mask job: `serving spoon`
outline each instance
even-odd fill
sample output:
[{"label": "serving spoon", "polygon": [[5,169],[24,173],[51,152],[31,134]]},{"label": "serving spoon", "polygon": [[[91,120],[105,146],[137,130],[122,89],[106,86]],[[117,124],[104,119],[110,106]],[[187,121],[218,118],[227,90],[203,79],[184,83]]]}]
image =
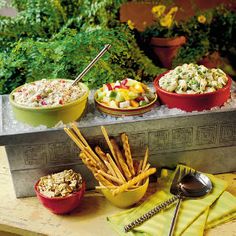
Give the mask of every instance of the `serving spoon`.
[{"label": "serving spoon", "polygon": [[106,44],[104,47],[97,55],[87,66],[76,78],[72,84],[72,86],[76,85],[84,76],[92,67],[105,53],[106,52],[110,49],[111,45],[110,44]]},{"label": "serving spoon", "polygon": [[173,232],[175,225],[181,202],[184,197],[198,197],[203,196],[210,192],[212,188],[212,184],[210,180],[207,176],[203,174],[198,172],[193,172],[195,173],[189,173],[183,176],[180,180],[175,186],[171,187],[170,192],[175,195],[175,196],[160,204],[132,222],[125,226],[124,227],[125,232],[129,231],[135,227],[142,224],[144,222],[163,209],[164,209],[171,204],[178,200],[175,211],[173,219],[172,220],[169,235],[170,236],[174,233]]},{"label": "serving spoon", "polygon": [[183,176],[179,183],[177,185],[177,193],[176,190],[171,190],[169,191],[173,194],[177,194],[178,198],[178,201],[175,210],[173,218],[171,224],[169,234],[169,236],[172,236],[173,234],[177,218],[182,200],[186,197],[190,197],[191,198],[204,196],[212,190],[212,184],[210,180],[207,176],[203,174],[198,172],[193,172],[195,173],[189,173]]}]

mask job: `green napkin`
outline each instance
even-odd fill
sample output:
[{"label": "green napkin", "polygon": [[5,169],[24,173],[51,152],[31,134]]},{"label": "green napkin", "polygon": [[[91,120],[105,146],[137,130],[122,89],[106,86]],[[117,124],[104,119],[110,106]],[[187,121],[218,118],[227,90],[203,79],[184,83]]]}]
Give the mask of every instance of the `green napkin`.
[{"label": "green napkin", "polygon": [[[211,179],[213,186],[211,193],[203,197],[195,199],[187,199],[182,201],[175,229],[174,236],[181,235],[187,236],[194,235],[203,235],[204,229],[213,227],[222,223],[236,218],[236,198],[229,193],[224,191],[227,186],[226,182],[213,176],[214,175],[206,174]],[[112,227],[121,235],[125,235],[129,236],[134,235],[150,235],[161,236],[168,235],[175,208],[175,204],[173,204],[166,209],[158,213],[150,219],[141,225],[136,227],[128,233],[124,233],[124,226],[136,219],[157,205],[173,196],[173,195],[169,193],[170,186],[177,171],[184,172],[182,171],[189,172],[194,170],[182,165],[178,165],[174,173],[164,169],[162,172],[161,177],[158,181],[160,186],[157,192],[152,195],[152,196],[139,206],[122,212],[107,218]]]}]

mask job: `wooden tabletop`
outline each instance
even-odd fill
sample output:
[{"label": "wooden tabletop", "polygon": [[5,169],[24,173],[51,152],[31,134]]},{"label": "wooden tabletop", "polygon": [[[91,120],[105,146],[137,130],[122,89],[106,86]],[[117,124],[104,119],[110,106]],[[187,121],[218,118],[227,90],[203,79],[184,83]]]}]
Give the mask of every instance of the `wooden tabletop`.
[{"label": "wooden tabletop", "polygon": [[[90,236],[95,235],[104,236],[117,235],[108,224],[106,221],[106,217],[123,210],[111,205],[100,193],[93,191],[88,191],[85,195],[81,207],[72,214],[61,216],[52,214],[39,203],[36,197],[24,198],[16,199],[8,166],[7,159],[4,147],[0,147],[0,229],[0,236],[19,235],[29,236],[33,235],[74,236],[82,235],[85,236]],[[236,219],[234,221],[218,226],[206,232],[205,235],[210,236],[216,235],[235,236],[236,234]],[[230,173],[217,175],[220,178],[225,180],[230,184],[227,190],[236,196],[236,173]]]}]

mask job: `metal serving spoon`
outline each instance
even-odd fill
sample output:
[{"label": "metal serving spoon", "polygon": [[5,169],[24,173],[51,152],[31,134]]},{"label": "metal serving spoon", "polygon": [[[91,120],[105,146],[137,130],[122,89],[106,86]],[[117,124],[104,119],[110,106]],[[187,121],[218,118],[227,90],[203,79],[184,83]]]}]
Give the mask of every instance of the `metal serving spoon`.
[{"label": "metal serving spoon", "polygon": [[193,172],[195,173],[189,173],[183,176],[178,182],[173,185],[175,186],[171,186],[170,192],[175,195],[175,196],[155,207],[143,215],[124,227],[125,232],[129,231],[135,227],[142,224],[144,222],[163,209],[164,209],[171,204],[178,200],[178,201],[172,221],[169,236],[172,235],[175,225],[177,217],[181,202],[184,197],[199,197],[204,195],[210,192],[212,188],[212,184],[210,180],[207,176],[203,174],[198,172]]},{"label": "metal serving spoon", "polygon": [[[207,176],[203,174],[198,172],[193,172],[195,173],[190,173],[185,175],[180,181],[177,185],[177,187],[178,193],[177,191],[178,201],[175,210],[170,229],[169,234],[169,236],[172,236],[174,231],[175,226],[181,203],[184,197],[191,197],[189,198],[196,197],[200,197],[205,195],[210,192],[212,188],[212,184],[210,180]],[[176,191],[170,189],[171,193],[176,194]]]},{"label": "metal serving spoon", "polygon": [[110,44],[106,44],[104,47],[97,55],[87,66],[76,78],[72,84],[72,86],[76,85],[84,76],[92,67],[105,53],[106,52],[108,51],[111,46]]}]

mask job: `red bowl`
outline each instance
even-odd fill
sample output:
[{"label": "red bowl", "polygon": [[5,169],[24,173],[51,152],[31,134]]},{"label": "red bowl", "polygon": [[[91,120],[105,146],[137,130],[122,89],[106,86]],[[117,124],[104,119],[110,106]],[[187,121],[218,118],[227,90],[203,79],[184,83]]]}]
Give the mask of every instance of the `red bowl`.
[{"label": "red bowl", "polygon": [[168,108],[177,108],[190,112],[195,111],[199,111],[208,110],[214,107],[221,106],[227,101],[230,96],[230,89],[232,81],[232,80],[228,75],[228,81],[226,85],[222,88],[214,92],[205,93],[201,94],[179,94],[171,92],[168,92],[162,89],[159,85],[159,81],[161,77],[165,74],[169,72],[170,71],[168,71],[161,74],[155,78],[154,82],[154,86],[162,104],[166,104]]},{"label": "red bowl", "polygon": [[83,197],[85,190],[85,182],[83,181],[81,189],[79,191],[64,197],[52,197],[52,198],[45,196],[41,193],[40,193],[38,189],[38,186],[39,180],[35,185],[34,187],[37,197],[42,204],[48,209],[52,212],[56,214],[65,214],[70,212],[79,206]]}]

